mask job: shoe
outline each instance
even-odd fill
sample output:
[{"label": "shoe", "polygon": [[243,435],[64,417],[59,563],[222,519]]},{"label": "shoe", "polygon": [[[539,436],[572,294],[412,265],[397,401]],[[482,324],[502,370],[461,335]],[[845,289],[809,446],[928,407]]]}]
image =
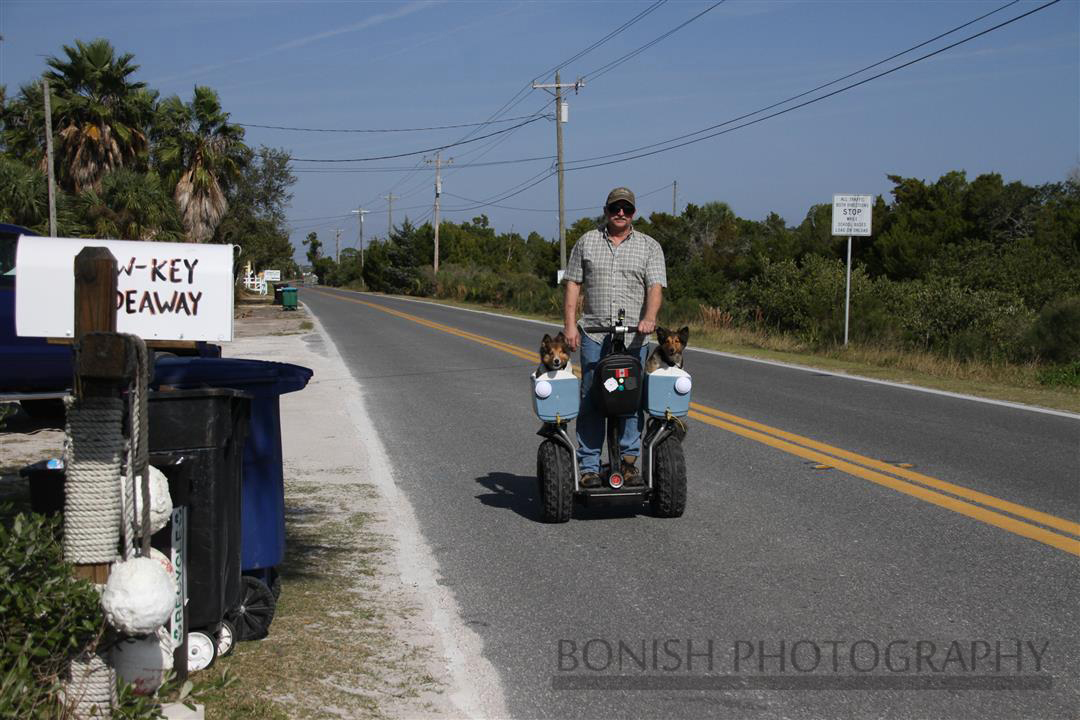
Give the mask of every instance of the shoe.
[{"label": "shoe", "polygon": [[581,474],[579,481],[580,487],[585,488],[595,488],[600,487],[601,483],[599,474],[595,472],[585,472]]},{"label": "shoe", "polygon": [[623,456],[621,464],[621,473],[623,476],[625,486],[633,487],[644,485],[643,480],[639,470],[636,465],[636,456]]}]

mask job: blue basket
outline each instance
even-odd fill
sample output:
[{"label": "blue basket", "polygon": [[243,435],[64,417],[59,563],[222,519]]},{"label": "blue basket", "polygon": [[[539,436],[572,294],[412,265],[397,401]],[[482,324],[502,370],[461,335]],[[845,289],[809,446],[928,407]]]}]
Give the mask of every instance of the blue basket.
[{"label": "blue basket", "polygon": [[534,411],[539,419],[545,422],[559,422],[574,419],[578,414],[580,399],[580,381],[569,369],[545,372],[538,377],[530,375],[530,390],[532,395]]},{"label": "blue basket", "polygon": [[668,413],[674,416],[684,416],[688,414],[691,395],[691,376],[679,367],[660,368],[646,376],[645,391],[645,404],[646,410],[651,416],[660,417],[666,417]]}]

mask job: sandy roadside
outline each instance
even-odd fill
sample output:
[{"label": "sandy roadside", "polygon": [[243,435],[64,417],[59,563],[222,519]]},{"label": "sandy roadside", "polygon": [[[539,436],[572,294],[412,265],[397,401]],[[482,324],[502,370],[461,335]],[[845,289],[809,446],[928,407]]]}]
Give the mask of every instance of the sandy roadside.
[{"label": "sandy roadside", "polygon": [[[291,494],[331,494],[342,512],[369,513],[373,520],[365,530],[378,536],[367,544],[381,548],[376,566],[377,591],[373,597],[370,588],[357,588],[368,600],[381,608],[391,636],[385,653],[407,657],[433,679],[414,693],[381,692],[396,683],[395,674],[414,674],[418,668],[401,668],[391,656],[381,666],[385,676],[371,688],[357,687],[358,692],[372,692],[379,700],[379,715],[390,717],[473,717],[498,718],[507,716],[496,672],[481,656],[481,640],[462,620],[450,591],[438,582],[437,564],[419,529],[413,510],[394,482],[392,469],[365,407],[362,387],[353,379],[332,342],[314,317],[307,316],[315,329],[293,334],[274,334],[276,330],[249,335],[256,323],[240,321],[243,326],[236,340],[225,347],[225,355],[293,363],[311,368],[315,374],[305,390],[281,396],[281,409],[287,504]],[[352,674],[352,681],[362,684],[371,680],[366,673]],[[340,668],[327,673],[347,681]],[[325,659],[332,667],[334,658]]]},{"label": "sandy roadside", "polygon": [[[362,387],[354,380],[328,336],[307,312],[283,313],[279,306],[240,307],[233,342],[224,345],[224,356],[288,362],[311,368],[315,374],[305,390],[281,396],[281,414],[286,497],[287,567],[282,568],[283,592],[269,638],[240,645],[235,655],[221,662],[233,667],[243,692],[268,701],[285,717],[404,718],[507,718],[497,672],[483,657],[480,637],[463,623],[451,592],[439,582],[438,566],[421,533],[410,504],[396,486],[389,461],[367,413]],[[0,496],[25,497],[25,482],[14,474],[23,464],[61,454],[64,433],[40,427],[19,413],[0,434]],[[210,700],[206,717],[232,716],[232,708],[215,713]],[[336,581],[332,595],[323,589],[325,577]]]}]

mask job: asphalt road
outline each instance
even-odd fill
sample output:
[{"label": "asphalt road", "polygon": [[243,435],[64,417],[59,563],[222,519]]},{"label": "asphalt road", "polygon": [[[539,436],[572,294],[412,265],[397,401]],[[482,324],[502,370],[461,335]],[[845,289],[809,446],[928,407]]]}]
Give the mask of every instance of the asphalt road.
[{"label": "asphalt road", "polygon": [[687,352],[686,369],[694,376],[694,407],[684,447],[689,480],[687,513],[680,519],[656,519],[638,505],[576,506],[569,524],[540,523],[535,475],[538,421],[532,413],[527,376],[537,364],[528,358],[545,330],[540,324],[399,299],[318,288],[301,290],[300,298],[323,324],[362,387],[371,417],[440,566],[443,583],[452,587],[466,620],[483,638],[485,655],[499,671],[510,711],[519,718],[733,717],[838,718],[1080,718],[1080,418],[970,400],[701,352]]}]

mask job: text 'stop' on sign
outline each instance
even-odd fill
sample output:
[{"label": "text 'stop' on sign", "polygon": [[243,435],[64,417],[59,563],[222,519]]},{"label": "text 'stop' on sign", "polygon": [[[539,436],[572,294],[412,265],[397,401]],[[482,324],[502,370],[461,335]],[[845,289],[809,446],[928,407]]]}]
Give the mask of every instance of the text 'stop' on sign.
[{"label": "text 'stop' on sign", "polygon": [[147,340],[228,341],[232,339],[233,307],[233,246],[183,243],[168,243],[20,236],[16,257],[16,331],[19,336],[74,338],[74,259],[84,247],[105,247],[113,254],[118,266],[116,305],[118,332],[130,333]]},{"label": "text 'stop' on sign", "polygon": [[872,195],[841,195],[833,195],[832,216],[832,235],[841,236],[871,236]]}]

